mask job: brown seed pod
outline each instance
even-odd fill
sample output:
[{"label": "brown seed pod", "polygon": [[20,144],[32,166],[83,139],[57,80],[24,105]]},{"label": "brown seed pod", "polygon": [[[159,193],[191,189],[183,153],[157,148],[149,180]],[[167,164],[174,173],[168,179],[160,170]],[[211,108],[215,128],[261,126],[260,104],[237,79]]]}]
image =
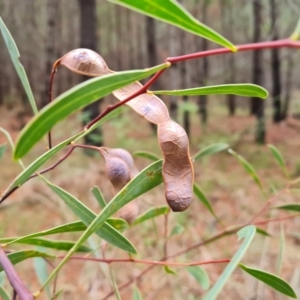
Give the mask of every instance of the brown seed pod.
[{"label": "brown seed pod", "polygon": [[[189,141],[186,133],[180,125],[170,119],[166,105],[157,96],[149,94],[143,94],[125,103],[150,122],[158,126],[158,139],[164,158],[162,173],[165,186],[165,194],[167,202],[173,211],[183,211],[188,208],[192,201],[193,191],[193,167],[189,152]],[[77,49],[68,53],[60,59],[60,63],[75,72],[89,76],[99,76],[112,73],[101,56],[92,50],[86,49]],[[139,90],[142,86],[138,81],[113,92],[114,96],[121,101]]]},{"label": "brown seed pod", "polygon": [[[129,152],[125,150],[121,149],[113,149],[102,147],[98,149],[105,159],[106,164],[105,165],[106,169],[106,173],[113,186],[116,194],[138,173],[138,171],[135,166],[132,158]],[[126,220],[130,224],[134,221],[138,213],[138,207],[137,198],[127,204],[118,211],[118,216]]]}]

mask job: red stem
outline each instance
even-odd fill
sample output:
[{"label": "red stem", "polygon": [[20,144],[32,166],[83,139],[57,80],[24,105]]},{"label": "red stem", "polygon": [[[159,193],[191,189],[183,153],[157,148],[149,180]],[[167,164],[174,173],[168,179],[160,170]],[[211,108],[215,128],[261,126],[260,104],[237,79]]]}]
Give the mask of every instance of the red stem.
[{"label": "red stem", "polygon": [[[288,47],[289,48],[300,48],[300,42],[296,41],[293,41],[289,39],[283,39],[281,40],[271,41],[255,43],[246,44],[242,45],[238,45],[237,48],[238,52],[242,51],[255,50],[267,49],[276,48]],[[216,49],[209,50],[175,57],[167,57],[166,61],[171,63],[175,63],[187,60],[204,57],[221,54],[232,53],[234,53],[232,51],[226,48],[218,48]]]}]

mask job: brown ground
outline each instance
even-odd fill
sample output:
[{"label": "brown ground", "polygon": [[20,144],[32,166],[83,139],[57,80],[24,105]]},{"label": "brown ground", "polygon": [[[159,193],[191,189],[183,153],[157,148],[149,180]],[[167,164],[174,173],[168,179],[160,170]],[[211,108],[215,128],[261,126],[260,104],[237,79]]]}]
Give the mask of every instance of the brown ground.
[{"label": "brown ground", "polygon": [[[216,213],[226,226],[245,222],[262,207],[266,201],[252,179],[234,157],[225,152],[204,159],[195,163],[195,179],[210,200]],[[273,157],[266,146],[258,146],[253,143],[254,119],[241,112],[235,117],[229,119],[219,107],[212,114],[208,126],[204,129],[198,125],[197,116],[193,115],[191,152],[195,153],[203,146],[220,141],[226,142],[237,152],[245,157],[256,169],[263,183],[265,193],[270,197],[271,189],[282,190],[287,182]],[[7,200],[0,210],[1,237],[25,235],[37,231],[53,227],[77,219],[62,203],[40,180],[34,179],[23,186]],[[114,194],[103,170],[103,161],[101,157],[90,158],[83,155],[80,150],[76,150],[69,159],[48,175],[48,179],[73,194],[95,211],[100,211],[89,189],[98,184],[106,199],[110,199]],[[107,265],[70,261],[60,274],[58,287],[63,289],[62,299],[102,299],[112,288]],[[162,267],[156,267],[137,283],[143,295],[143,299],[199,299],[204,292],[194,279],[181,267],[174,267],[178,275],[166,274]],[[182,225],[185,229],[183,233],[170,237],[168,241],[168,253],[171,254],[212,236],[222,229],[200,202],[194,199],[194,203],[186,212],[169,215],[169,233],[176,224]],[[126,109],[120,118],[104,126],[104,140],[107,147],[122,147],[132,152],[138,150],[152,151],[159,154],[159,148],[148,124],[140,118]],[[277,146],[283,153],[289,170],[293,178],[300,175],[300,160],[298,156],[300,144],[300,128],[295,121],[278,125],[268,124],[267,142]],[[275,273],[280,246],[280,223],[271,223],[264,227],[273,237],[267,238],[257,235],[242,262]],[[163,217],[159,217],[154,222],[148,221],[140,226],[129,229],[126,235],[138,249],[138,258],[158,260],[163,256]],[[286,239],[281,276],[293,285],[296,292],[300,293],[299,235],[300,217],[282,223]],[[248,299],[252,295],[259,295],[251,299],[287,299],[269,288],[258,285],[247,275],[237,269],[220,296],[220,299]],[[233,235],[174,259],[178,261],[197,261],[230,258],[238,247],[237,236]],[[20,171],[20,167],[11,161],[11,152],[8,151],[0,164],[0,191],[5,189]],[[25,116],[23,121],[16,119],[17,113],[0,108],[0,126],[9,131],[15,141],[21,125],[27,121]],[[118,285],[137,275],[148,266],[128,264],[112,264]],[[37,280],[31,259],[16,266],[31,291],[35,291],[40,285]],[[165,204],[162,185],[142,196],[141,210]],[[77,117],[72,117],[69,121],[59,125],[54,131],[54,138],[56,142],[76,132],[79,122]],[[218,277],[225,265],[205,265],[212,284]],[[26,165],[45,150],[42,142],[23,160]],[[280,196],[276,204],[299,201],[297,193]],[[125,253],[109,247],[105,256],[116,258],[126,257]],[[132,285],[121,293],[122,299],[132,299]],[[135,162],[140,170],[150,163],[144,159],[138,158]],[[63,239],[75,239],[78,235],[63,235]],[[273,210],[271,217],[287,214]],[[5,138],[0,132],[0,144],[5,143]],[[99,240],[95,237],[95,244],[100,244]],[[39,299],[48,299],[45,294]]]}]

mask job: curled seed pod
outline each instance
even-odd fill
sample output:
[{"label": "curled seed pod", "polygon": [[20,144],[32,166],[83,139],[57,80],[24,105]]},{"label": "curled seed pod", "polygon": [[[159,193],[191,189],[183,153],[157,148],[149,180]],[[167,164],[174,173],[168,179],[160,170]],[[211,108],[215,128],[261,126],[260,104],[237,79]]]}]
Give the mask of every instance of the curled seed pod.
[{"label": "curled seed pod", "polygon": [[[192,202],[193,188],[193,179],[194,175],[193,167],[189,152],[189,141],[185,131],[180,125],[170,119],[167,107],[157,96],[146,93],[136,97],[127,103],[125,103],[150,122],[158,126],[158,139],[164,158],[162,173],[165,186],[165,194],[167,202],[173,211],[182,211],[188,208]],[[112,73],[101,56],[92,50],[86,49],[77,49],[68,53],[60,59],[60,64],[62,64],[74,72],[90,76],[99,76]],[[138,81],[113,92],[114,96],[121,101],[139,90],[142,86]],[[119,158],[121,157],[115,154]]]},{"label": "curled seed pod", "polygon": [[[126,150],[120,149],[111,149],[104,147],[98,149],[105,159],[106,165],[105,163],[106,171],[107,175],[113,186],[116,193],[120,191],[138,172],[134,164],[133,160],[131,156]],[[127,204],[118,211],[118,216],[126,220],[129,224],[134,221],[138,213],[138,207],[137,198]]]}]

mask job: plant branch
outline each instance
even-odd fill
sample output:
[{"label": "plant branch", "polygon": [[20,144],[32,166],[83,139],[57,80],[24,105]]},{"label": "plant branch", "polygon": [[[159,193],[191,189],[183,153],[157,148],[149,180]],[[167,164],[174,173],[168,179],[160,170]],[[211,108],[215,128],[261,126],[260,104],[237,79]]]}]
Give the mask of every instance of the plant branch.
[{"label": "plant branch", "polygon": [[[281,40],[261,42],[256,43],[252,43],[241,45],[236,46],[238,51],[237,52],[253,50],[259,50],[277,48],[281,48],[285,47],[290,48],[300,48],[300,42],[298,41],[293,41],[289,39],[281,39]],[[222,54],[233,53],[232,51],[226,48],[219,48],[215,49],[193,53],[175,57],[168,57],[165,62],[169,62],[172,64],[183,61],[198,58]]]}]

